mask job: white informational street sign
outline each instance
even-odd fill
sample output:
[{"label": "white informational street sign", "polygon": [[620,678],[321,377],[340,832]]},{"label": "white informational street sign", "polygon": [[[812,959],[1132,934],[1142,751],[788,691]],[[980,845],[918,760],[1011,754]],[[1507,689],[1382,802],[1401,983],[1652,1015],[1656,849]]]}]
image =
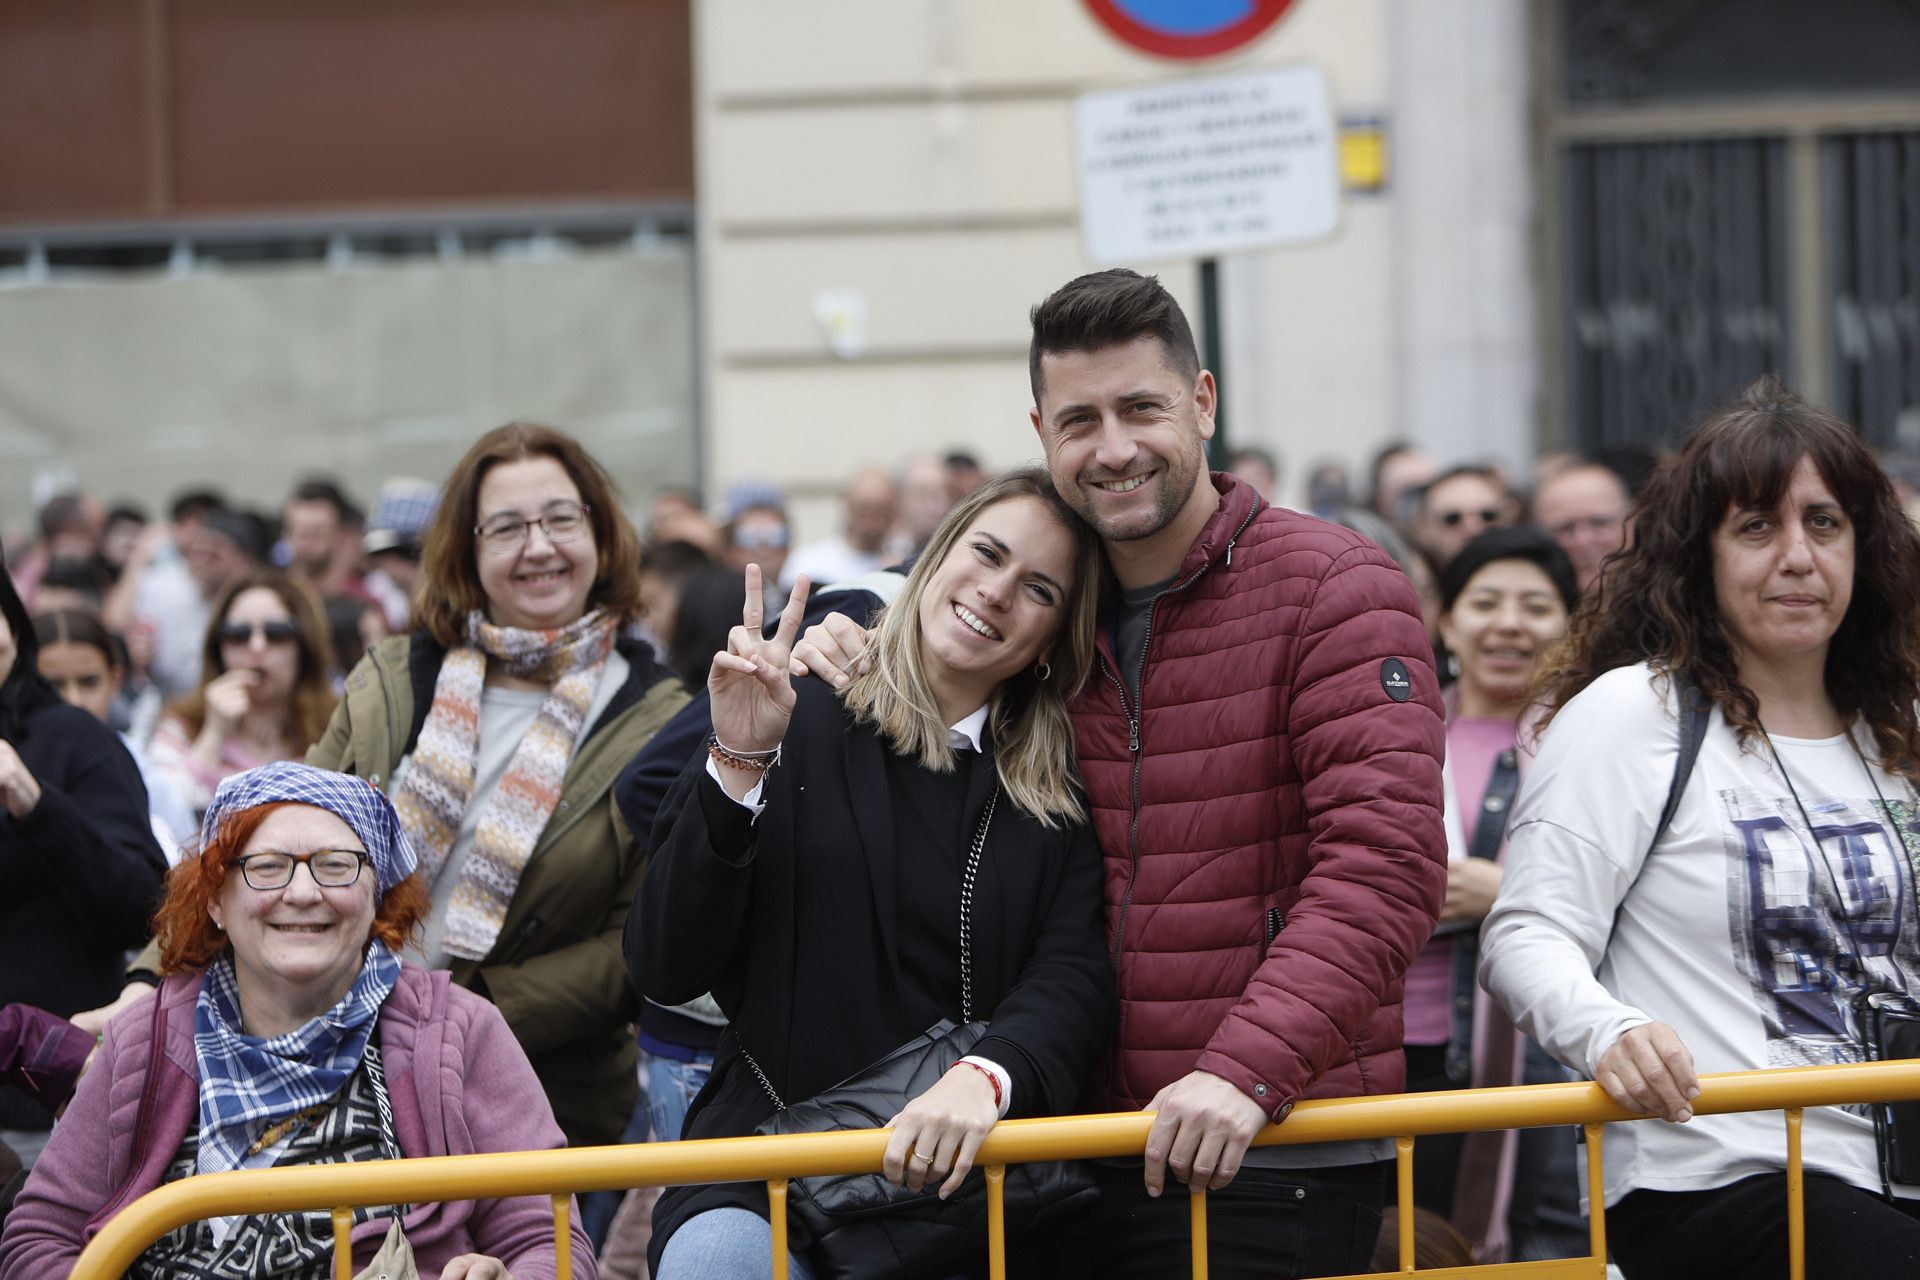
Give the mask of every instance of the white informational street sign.
[{"label": "white informational street sign", "polygon": [[1199,256],[1308,241],[1334,232],[1339,212],[1338,138],[1324,75],[1318,66],[1304,65],[1085,94],[1075,101],[1075,115],[1083,239],[1089,259],[1105,264]]}]

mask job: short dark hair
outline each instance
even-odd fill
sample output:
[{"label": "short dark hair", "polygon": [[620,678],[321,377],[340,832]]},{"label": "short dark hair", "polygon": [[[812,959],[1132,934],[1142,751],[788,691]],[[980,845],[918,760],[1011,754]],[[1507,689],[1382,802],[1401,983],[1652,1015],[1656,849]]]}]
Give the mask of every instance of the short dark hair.
[{"label": "short dark hair", "polygon": [[79,493],[62,493],[48,500],[39,512],[39,525],[43,537],[50,538],[69,531],[85,529],[87,524],[85,501]]},{"label": "short dark hair", "polygon": [[112,582],[111,576],[103,564],[96,560],[66,557],[51,561],[41,577],[40,586],[44,588],[58,588],[80,593],[97,607]]},{"label": "short dark hair", "polygon": [[175,496],[169,506],[169,520],[176,524],[188,521],[201,520],[214,511],[226,509],[226,499],[217,491],[209,489],[186,490]]},{"label": "short dark hair", "polygon": [[1511,490],[1499,473],[1491,467],[1483,464],[1464,464],[1450,467],[1414,491],[1417,496],[1415,503],[1416,510],[1424,511],[1432,490],[1456,479],[1469,476],[1481,479],[1498,489],[1505,496],[1511,497]]},{"label": "short dark hair", "polygon": [[1030,311],[1032,334],[1029,355],[1030,384],[1036,406],[1041,399],[1041,359],[1046,354],[1099,351],[1149,335],[1159,339],[1170,366],[1188,380],[1197,376],[1202,365],[1189,323],[1176,300],[1155,277],[1120,268],[1080,276],[1055,291]]},{"label": "short dark hair", "polygon": [[1475,575],[1489,564],[1509,560],[1523,560],[1538,566],[1551,581],[1569,615],[1579,606],[1580,594],[1577,576],[1570,559],[1558,543],[1533,525],[1491,528],[1473,538],[1438,572],[1438,584],[1443,611],[1450,611]]},{"label": "short dark hair", "polygon": [[333,481],[319,477],[309,477],[298,484],[289,497],[288,502],[321,502],[331,507],[337,519],[345,516],[348,502],[342,489]]},{"label": "short dark hair", "polygon": [[671,582],[680,583],[698,570],[713,567],[713,560],[705,550],[690,542],[675,539],[643,547],[637,572],[656,574]]},{"label": "short dark hair", "polygon": [[107,512],[106,521],[107,526],[123,522],[132,522],[145,526],[150,520],[144,508],[129,502],[114,504]]}]

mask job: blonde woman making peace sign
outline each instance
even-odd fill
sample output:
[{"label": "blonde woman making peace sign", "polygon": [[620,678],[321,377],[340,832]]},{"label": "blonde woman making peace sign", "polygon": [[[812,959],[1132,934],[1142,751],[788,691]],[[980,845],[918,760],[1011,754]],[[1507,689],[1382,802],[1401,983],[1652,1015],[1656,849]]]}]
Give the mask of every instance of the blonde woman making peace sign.
[{"label": "blonde woman making peace sign", "polygon": [[[709,673],[714,737],[668,796],[656,833],[654,860],[638,900],[640,947],[629,957],[646,996],[670,1004],[711,990],[730,1018],[709,1083],[687,1116],[685,1138],[748,1135],[777,1108],[823,1092],[941,1020],[986,1019],[986,1038],[894,1118],[885,1173],[908,1189],[949,1197],[967,1177],[981,1139],[1000,1116],[1056,1114],[1071,1107],[1113,1016],[1100,910],[1100,865],[1075,776],[1065,701],[1091,671],[1100,556],[1092,534],[1059,502],[1043,472],[1029,469],[990,482],[948,516],[877,627],[870,670],[841,689],[787,673],[807,590],[802,582],[770,639],[762,638],[758,569],[748,568],[743,619]],[[671,1189],[656,1211],[651,1264],[662,1280],[768,1274],[770,1242],[764,1184]],[[792,1222],[794,1276],[817,1274],[804,1224]],[[977,843],[977,874],[962,884]]]}]

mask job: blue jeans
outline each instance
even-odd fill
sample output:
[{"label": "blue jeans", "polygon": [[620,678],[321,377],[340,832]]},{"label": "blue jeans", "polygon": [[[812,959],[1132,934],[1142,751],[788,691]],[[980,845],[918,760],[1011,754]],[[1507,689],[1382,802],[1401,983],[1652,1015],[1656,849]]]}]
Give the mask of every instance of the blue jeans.
[{"label": "blue jeans", "polygon": [[[769,1221],[749,1209],[725,1206],[699,1213],[682,1224],[665,1246],[655,1280],[757,1280],[772,1276],[772,1235]],[[811,1271],[800,1257],[789,1253],[790,1280],[813,1280]]]},{"label": "blue jeans", "polygon": [[693,1099],[705,1084],[711,1072],[714,1056],[710,1053],[703,1053],[686,1062],[651,1054],[646,1055],[647,1093],[649,1099],[653,1141],[678,1140],[681,1136],[687,1112]]}]

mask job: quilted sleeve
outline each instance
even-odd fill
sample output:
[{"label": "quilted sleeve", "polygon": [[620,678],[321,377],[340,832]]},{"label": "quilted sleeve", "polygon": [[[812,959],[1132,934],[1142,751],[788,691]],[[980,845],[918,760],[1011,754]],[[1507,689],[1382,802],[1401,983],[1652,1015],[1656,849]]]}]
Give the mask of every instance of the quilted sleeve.
[{"label": "quilted sleeve", "polygon": [[1445,891],[1441,769],[1445,726],[1429,646],[1412,586],[1377,547],[1351,548],[1331,563],[1305,614],[1295,655],[1287,727],[1309,820],[1309,868],[1299,898],[1238,1002],[1222,1022],[1195,1066],[1233,1082],[1277,1121],[1323,1072],[1349,1055],[1353,1038],[1398,981],[1433,929]]}]

